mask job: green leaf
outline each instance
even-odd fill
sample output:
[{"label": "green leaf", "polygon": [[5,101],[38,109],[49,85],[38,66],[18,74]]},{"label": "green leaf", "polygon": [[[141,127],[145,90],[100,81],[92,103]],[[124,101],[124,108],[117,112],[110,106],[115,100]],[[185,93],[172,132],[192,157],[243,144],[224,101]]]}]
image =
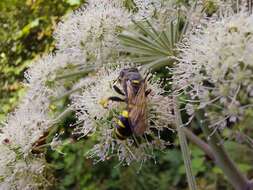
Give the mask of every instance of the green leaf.
[{"label": "green leaf", "polygon": [[121,43],[123,47],[122,51],[130,53],[132,56],[132,60],[136,63],[140,63],[144,65],[145,63],[144,69],[149,69],[156,70],[162,67],[167,66],[172,66],[173,61],[169,56],[176,56],[175,45],[179,39],[180,33],[179,24],[173,20],[169,23],[167,28],[162,31],[157,30],[149,21],[139,22],[133,21],[136,27],[136,29],[132,31],[125,31],[119,36]]},{"label": "green leaf", "polygon": [[243,172],[247,172],[251,170],[252,170],[252,165],[241,163],[238,164],[239,169]]},{"label": "green leaf", "polygon": [[220,168],[216,167],[215,166],[212,170],[213,173],[219,174],[223,174],[222,170]]},{"label": "green leaf", "polygon": [[194,146],[191,150],[192,156],[195,157],[201,157],[205,155],[205,154],[201,149],[197,148],[194,148]]},{"label": "green leaf", "polygon": [[203,157],[201,158],[196,158],[192,159],[192,165],[193,171],[195,175],[199,172],[201,172],[205,170],[204,163],[204,158]]},{"label": "green leaf", "polygon": [[24,26],[22,30],[20,30],[15,36],[14,34],[14,39],[16,40],[21,38],[29,34],[31,30],[32,29],[38,26],[39,26],[40,18],[37,18],[31,22],[25,26]]}]

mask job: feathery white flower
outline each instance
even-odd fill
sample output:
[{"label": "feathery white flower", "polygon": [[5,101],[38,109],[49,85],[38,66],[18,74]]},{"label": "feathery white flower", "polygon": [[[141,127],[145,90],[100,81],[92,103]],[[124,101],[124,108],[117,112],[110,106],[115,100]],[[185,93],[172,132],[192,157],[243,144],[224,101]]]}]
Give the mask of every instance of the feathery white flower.
[{"label": "feathery white flower", "polygon": [[0,168],[1,166],[0,175],[1,180],[0,183],[0,189],[7,190],[22,189],[26,190],[35,189],[33,190],[42,189],[47,189],[51,184],[52,179],[47,179],[46,174],[47,170],[45,160],[41,157],[30,154],[25,157],[23,155],[22,149],[12,142],[5,134],[1,133],[0,136],[0,149],[1,153],[0,158]]},{"label": "feathery white flower", "polygon": [[137,20],[150,19],[153,15],[154,17],[155,12],[160,8],[161,8],[161,4],[162,4],[160,0],[134,0],[134,2],[138,10],[136,14],[134,15],[134,19]]},{"label": "feathery white flower", "polygon": [[[73,57],[66,55],[57,54],[56,56],[49,55],[49,56],[43,58],[31,66],[31,67],[25,74],[27,81],[28,90],[25,96],[22,101],[18,107],[14,112],[10,114],[2,130],[12,144],[21,148],[23,153],[28,154],[31,149],[33,145],[43,134],[51,125],[51,120],[48,116],[50,102],[49,98],[57,93],[59,89],[57,91],[57,84],[53,90],[46,86],[47,81],[54,79],[54,78],[58,69],[65,67],[68,64],[70,64],[70,60],[74,60],[71,64],[75,64],[75,59],[80,60],[74,56]],[[58,84],[58,86],[62,86]]]},{"label": "feathery white flower", "polygon": [[[50,54],[39,59],[32,64],[29,69],[25,72],[26,84],[25,84],[29,89],[33,89],[34,92],[36,92],[36,89],[41,90],[41,88],[46,88],[44,89],[48,91],[53,94],[51,95],[57,96],[57,94],[61,94],[64,90],[62,86],[62,82],[54,79],[57,77],[57,72],[62,71],[64,74],[64,70],[68,67],[73,67],[76,65],[80,65],[84,63],[85,62],[85,58],[83,54],[81,52],[77,51],[77,52],[70,51],[68,52],[62,53],[58,52],[54,55]],[[48,85],[49,81],[50,82],[54,82],[53,87],[52,91]]]},{"label": "feathery white flower", "polygon": [[252,91],[253,71],[253,16],[244,12],[240,12],[237,14],[219,19],[215,22],[208,24],[191,35],[185,45],[181,47],[181,54],[178,65],[175,72],[175,81],[179,88],[185,89],[192,99],[199,99],[199,108],[205,108],[207,112],[206,116],[210,121],[211,126],[225,127],[230,122],[235,122],[242,119],[245,115],[247,109],[252,109],[252,104],[253,100],[251,92]]},{"label": "feathery white flower", "polygon": [[42,91],[32,92],[32,90],[29,91],[27,96],[23,100],[19,106],[14,112],[10,114],[5,125],[3,126],[2,130],[7,139],[11,142],[10,143],[21,149],[24,154],[28,154],[30,152],[33,145],[43,134],[47,130],[50,125],[50,120],[48,116],[48,111],[49,101],[47,97],[49,96],[42,88]]},{"label": "feathery white flower", "polygon": [[118,57],[118,52],[119,42],[117,38],[118,33],[124,28],[128,26],[130,22],[129,13],[122,7],[122,3],[115,3],[118,1],[106,0],[98,0],[94,1],[89,1],[88,5],[76,11],[68,16],[66,20],[59,24],[57,30],[56,28],[55,37],[57,41],[57,48],[61,51],[67,52],[71,50],[74,51],[78,50],[79,51],[86,55],[86,61],[93,64],[100,64],[105,63],[109,60]]},{"label": "feathery white flower", "polygon": [[[80,95],[78,94],[72,95],[74,109],[79,111],[76,114],[80,122],[84,122],[83,125],[85,126],[75,129],[85,135],[91,131],[95,131],[94,124],[93,120],[95,119],[93,118],[100,119],[107,116],[109,111],[105,109],[99,102],[106,100],[108,97],[118,95],[112,89],[113,82],[117,79],[119,74],[120,70],[119,68],[113,71],[109,70],[110,71],[103,69],[98,71],[97,75],[86,78],[84,80],[80,81],[78,86],[83,86],[84,90]],[[109,108],[109,109],[114,107],[115,103],[112,103]]]},{"label": "feathery white flower", "polygon": [[[122,68],[113,69],[103,69],[98,72],[97,76],[94,76],[93,82],[87,84],[82,93],[72,96],[74,109],[77,110],[77,117],[80,123],[76,130],[76,132],[86,135],[92,135],[94,132],[98,138],[98,142],[89,152],[89,156],[97,159],[97,161],[104,161],[112,155],[117,155],[120,162],[128,164],[134,161],[145,162],[147,159],[154,158],[153,149],[164,149],[168,143],[160,139],[160,133],[164,128],[168,128],[174,122],[174,117],[171,110],[172,108],[170,99],[161,95],[165,92],[160,86],[160,85],[153,81],[148,81],[148,86],[152,91],[147,99],[148,107],[147,111],[148,115],[147,119],[148,121],[148,128],[145,132],[145,136],[138,140],[131,137],[123,141],[116,138],[114,132],[115,124],[114,120],[118,117],[120,112],[126,109],[126,103],[112,102],[108,103],[106,110],[102,105],[107,98],[113,96],[120,96],[113,90],[112,86],[116,79],[117,79]],[[146,136],[152,136],[152,140],[148,140]],[[159,134],[157,135],[153,134],[155,130]],[[139,141],[139,145],[135,144]]]},{"label": "feathery white flower", "polygon": [[26,72],[25,76],[27,80],[26,84],[28,88],[26,95],[23,98],[20,104],[13,113],[10,113],[1,130],[0,139],[1,140],[0,149],[2,153],[0,158],[1,170],[0,175],[2,180],[0,184],[1,189],[44,189],[48,186],[48,182],[45,181],[44,173],[45,161],[46,160],[40,159],[30,153],[34,148],[36,143],[52,125],[52,120],[49,116],[49,108],[50,102],[49,97],[55,95],[55,90],[50,89],[46,84],[48,80],[54,79],[56,72],[60,69],[65,67],[70,64],[77,64],[81,59],[73,54],[64,54],[66,55],[57,54],[57,56],[48,55],[31,66],[31,68]]},{"label": "feathery white flower", "polygon": [[5,173],[10,173],[10,168],[8,167],[11,163],[15,161],[16,157],[16,154],[5,145],[2,143],[4,143],[5,138],[2,134],[0,134],[0,138],[1,142],[0,147],[1,152],[0,157],[0,168],[1,166],[0,174],[1,178],[7,174]]},{"label": "feathery white flower", "polygon": [[[3,158],[1,153],[0,162],[1,166],[1,171],[0,175],[1,179],[0,185],[0,189],[5,190],[12,190],[16,189],[29,190],[33,189],[36,190],[42,189],[46,190],[47,189],[52,185],[50,181],[48,181],[50,180],[45,178],[46,174],[45,164],[45,160],[38,158],[32,158],[20,159],[18,154],[14,153],[14,151],[9,150],[8,155],[6,151],[2,153],[4,153]],[[5,145],[0,145],[0,150],[9,149],[6,147],[3,146]],[[12,157],[11,159],[9,158]],[[7,164],[5,165],[2,164]]]}]

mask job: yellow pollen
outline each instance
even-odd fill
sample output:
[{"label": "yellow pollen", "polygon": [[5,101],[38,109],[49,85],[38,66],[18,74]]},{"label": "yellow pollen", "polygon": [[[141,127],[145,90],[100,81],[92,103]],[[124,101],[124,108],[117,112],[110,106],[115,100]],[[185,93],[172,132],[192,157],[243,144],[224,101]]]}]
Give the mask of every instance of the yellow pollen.
[{"label": "yellow pollen", "polygon": [[108,107],[108,101],[109,103],[108,99],[101,99],[99,102],[99,104],[105,108]]}]

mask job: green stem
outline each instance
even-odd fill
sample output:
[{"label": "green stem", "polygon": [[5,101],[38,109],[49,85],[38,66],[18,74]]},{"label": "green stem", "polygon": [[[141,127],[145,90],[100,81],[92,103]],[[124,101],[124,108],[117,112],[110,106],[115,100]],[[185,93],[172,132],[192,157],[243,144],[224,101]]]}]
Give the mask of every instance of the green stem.
[{"label": "green stem", "polygon": [[172,63],[173,59],[168,56],[169,57],[164,57],[161,59],[154,62],[152,62],[144,66],[145,68],[146,66],[147,70],[152,70],[150,71],[154,72],[162,68],[163,67],[167,66],[171,66],[173,62]]},{"label": "green stem", "polygon": [[194,175],[193,174],[191,166],[191,162],[190,155],[189,151],[185,134],[183,130],[182,123],[181,115],[179,109],[177,98],[176,94],[175,96],[174,94],[173,99],[174,105],[175,119],[177,130],[179,138],[180,147],[181,149],[185,167],[186,171],[187,178],[189,187],[190,190],[196,190],[197,188]]},{"label": "green stem", "polygon": [[69,96],[70,95],[74,93],[82,90],[85,85],[75,88],[72,89],[68,91],[57,97],[53,98],[52,97],[51,103],[58,101],[64,98]]},{"label": "green stem", "polygon": [[233,186],[236,190],[248,190],[252,189],[252,185],[248,179],[241,173],[233,161],[229,156],[225,150],[220,138],[219,133],[218,135],[217,131],[213,133],[213,132],[208,126],[202,119],[202,118],[204,118],[197,114],[197,118],[200,123],[201,128],[203,131],[214,154],[216,164],[222,169],[224,173],[227,177],[229,181]]},{"label": "green stem", "polygon": [[182,41],[183,37],[187,32],[188,30],[189,32],[190,28],[189,26],[191,21],[190,18],[196,9],[198,1],[199,0],[197,0],[192,4],[192,8],[191,6],[188,17],[186,21],[186,23],[185,23],[180,36],[179,39],[179,41]]},{"label": "green stem", "polygon": [[51,125],[57,124],[58,123],[68,116],[69,114],[73,112],[73,109],[70,107],[67,108],[55,118],[51,121]]},{"label": "green stem", "polygon": [[56,77],[55,80],[59,80],[73,77],[80,75],[85,75],[95,70],[94,69],[93,67],[85,69],[79,71],[75,71],[67,74],[61,75]]}]

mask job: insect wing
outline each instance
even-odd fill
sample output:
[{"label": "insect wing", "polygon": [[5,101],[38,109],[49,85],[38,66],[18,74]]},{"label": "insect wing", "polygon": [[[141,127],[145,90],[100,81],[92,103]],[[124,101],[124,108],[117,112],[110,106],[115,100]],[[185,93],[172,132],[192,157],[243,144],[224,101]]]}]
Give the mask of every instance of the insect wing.
[{"label": "insect wing", "polygon": [[146,87],[146,83],[143,82],[140,86],[138,91],[137,94],[134,94],[133,92],[133,88],[130,82],[128,83],[127,84],[128,99],[129,113],[129,118],[131,123],[132,129],[134,134],[138,135],[142,135],[145,131],[147,127],[147,123],[146,100],[145,91]]}]

